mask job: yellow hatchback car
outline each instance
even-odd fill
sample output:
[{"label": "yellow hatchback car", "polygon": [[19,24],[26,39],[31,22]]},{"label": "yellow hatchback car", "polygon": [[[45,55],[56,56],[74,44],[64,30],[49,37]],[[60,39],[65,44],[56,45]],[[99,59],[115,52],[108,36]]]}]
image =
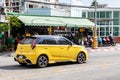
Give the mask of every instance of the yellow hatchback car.
[{"label": "yellow hatchback car", "polygon": [[25,38],[18,44],[17,49],[14,55],[15,62],[16,60],[19,64],[23,65],[32,64],[37,66],[38,67],[45,67],[49,64],[52,63],[61,62],[70,61],[74,61],[78,63],[84,63],[87,59],[88,61],[88,54],[86,50],[83,46],[80,46],[75,44],[71,41],[64,37],[51,35],[34,35],[36,36],[28,37]]}]

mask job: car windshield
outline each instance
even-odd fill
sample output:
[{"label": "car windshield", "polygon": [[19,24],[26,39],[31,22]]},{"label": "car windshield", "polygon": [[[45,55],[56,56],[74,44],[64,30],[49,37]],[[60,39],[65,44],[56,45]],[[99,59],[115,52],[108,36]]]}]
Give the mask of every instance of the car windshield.
[{"label": "car windshield", "polygon": [[21,44],[30,44],[37,38],[35,37],[27,37],[23,39],[22,39],[20,43]]}]

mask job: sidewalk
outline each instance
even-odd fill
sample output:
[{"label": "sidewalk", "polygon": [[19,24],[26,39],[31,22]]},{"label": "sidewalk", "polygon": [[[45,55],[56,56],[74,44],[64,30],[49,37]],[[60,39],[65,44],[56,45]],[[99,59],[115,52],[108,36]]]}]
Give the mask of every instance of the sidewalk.
[{"label": "sidewalk", "polygon": [[8,56],[12,57],[14,52],[15,51],[11,51],[9,52],[0,52],[0,56],[4,56],[8,57]]},{"label": "sidewalk", "polygon": [[120,43],[117,43],[116,46],[111,46],[99,47],[96,49],[94,49],[91,47],[86,48],[88,52],[101,51],[107,51],[112,50],[110,51],[116,50],[120,50]]}]

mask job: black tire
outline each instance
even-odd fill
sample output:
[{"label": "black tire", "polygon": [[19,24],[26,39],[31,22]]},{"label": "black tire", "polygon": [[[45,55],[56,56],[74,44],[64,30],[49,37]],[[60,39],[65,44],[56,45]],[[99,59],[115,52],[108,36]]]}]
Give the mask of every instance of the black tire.
[{"label": "black tire", "polygon": [[77,59],[77,63],[81,64],[85,62],[86,58],[85,54],[82,52],[78,54]]},{"label": "black tire", "polygon": [[37,63],[36,66],[40,68],[43,68],[47,66],[48,64],[48,57],[44,55],[43,55],[39,56],[39,58],[37,59]]},{"label": "black tire", "polygon": [[18,63],[22,66],[26,66],[28,64],[26,63]]}]

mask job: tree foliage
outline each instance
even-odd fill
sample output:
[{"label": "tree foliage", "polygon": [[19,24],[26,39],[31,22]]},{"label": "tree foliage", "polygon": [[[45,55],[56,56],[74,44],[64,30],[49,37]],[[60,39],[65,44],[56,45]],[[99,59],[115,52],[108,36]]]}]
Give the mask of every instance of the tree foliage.
[{"label": "tree foliage", "polygon": [[95,6],[95,4],[98,5],[98,2],[96,0],[93,0],[92,4],[91,2],[91,6]]},{"label": "tree foliage", "polygon": [[20,28],[21,26],[21,24],[18,18],[16,17],[18,16],[12,16],[8,17],[9,24],[12,29],[13,27],[16,28]]},{"label": "tree foliage", "polygon": [[10,26],[6,23],[2,24],[4,23],[0,24],[0,32],[3,32],[1,31],[6,32],[10,29]]},{"label": "tree foliage", "polygon": [[7,31],[12,29],[13,28],[17,29],[21,27],[21,24],[18,18],[16,17],[18,16],[9,16],[11,17],[7,17],[7,21],[9,22],[5,23],[1,23],[0,26],[0,32],[3,32],[1,31],[6,32],[7,32]]}]

